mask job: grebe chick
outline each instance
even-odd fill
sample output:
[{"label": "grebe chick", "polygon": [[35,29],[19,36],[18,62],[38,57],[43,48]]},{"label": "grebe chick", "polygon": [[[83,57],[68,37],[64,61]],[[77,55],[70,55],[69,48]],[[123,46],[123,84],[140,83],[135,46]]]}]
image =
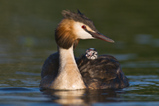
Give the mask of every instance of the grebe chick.
[{"label": "grebe chick", "polygon": [[[112,56],[108,55],[104,55],[96,57],[93,57],[93,59],[88,59],[91,57],[83,55],[81,58],[75,58],[74,55],[73,51],[77,45],[80,39],[100,39],[109,42],[114,42],[113,40],[109,38],[98,32],[93,23],[93,22],[79,11],[76,13],[69,11],[63,10],[62,14],[64,18],[62,20],[58,25],[55,31],[55,40],[58,46],[58,52],[55,53],[50,55],[46,60],[42,68],[41,77],[40,87],[43,88],[53,89],[60,90],[67,90],[88,89],[116,89],[123,88],[129,86],[128,80],[122,71],[119,62]],[[89,50],[86,54],[91,54],[88,52],[93,52]]]},{"label": "grebe chick", "polygon": [[87,58],[88,59],[92,59],[93,60],[98,58],[98,53],[96,49],[94,48],[89,48],[88,50],[87,48],[85,55]]}]

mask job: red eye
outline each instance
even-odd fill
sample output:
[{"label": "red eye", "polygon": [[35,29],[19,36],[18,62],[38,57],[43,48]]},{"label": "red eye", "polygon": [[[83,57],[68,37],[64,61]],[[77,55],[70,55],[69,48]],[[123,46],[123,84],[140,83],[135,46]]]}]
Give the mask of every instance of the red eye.
[{"label": "red eye", "polygon": [[81,28],[86,29],[86,26],[84,25],[81,26],[83,27]]}]

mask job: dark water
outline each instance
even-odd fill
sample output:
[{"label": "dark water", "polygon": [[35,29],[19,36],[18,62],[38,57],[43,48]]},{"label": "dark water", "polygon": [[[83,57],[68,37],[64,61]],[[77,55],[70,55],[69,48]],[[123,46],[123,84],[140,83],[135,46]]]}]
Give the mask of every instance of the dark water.
[{"label": "dark water", "polygon": [[[49,0],[1,0],[0,3],[0,71],[0,105],[59,105],[63,104],[86,105],[94,105],[100,106],[107,105],[114,106],[118,105],[123,106],[134,106],[159,105],[159,30],[159,13],[158,15],[159,7],[159,1],[155,0],[148,1],[142,0],[129,0],[131,1],[123,0],[120,1],[116,0],[101,0],[95,1],[91,0],[65,1],[57,0],[59,1]],[[100,54],[110,54],[116,57],[120,62],[125,75],[129,78],[130,83],[130,87],[119,90],[89,90],[67,91],[40,91],[39,87],[41,68],[45,59],[52,53],[56,51],[56,44],[54,40],[54,29],[62,17],[60,13],[64,9],[69,9],[74,11],[79,8],[82,12],[93,20],[95,25],[99,31],[116,41],[115,45],[98,40],[87,40],[81,41],[75,51],[75,56],[80,56],[87,48],[92,47],[96,48]]]}]

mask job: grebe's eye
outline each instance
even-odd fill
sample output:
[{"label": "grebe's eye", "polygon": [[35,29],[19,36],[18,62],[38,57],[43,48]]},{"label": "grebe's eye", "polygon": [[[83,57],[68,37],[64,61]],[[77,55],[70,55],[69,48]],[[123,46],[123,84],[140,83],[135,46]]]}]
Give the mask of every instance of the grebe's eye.
[{"label": "grebe's eye", "polygon": [[86,26],[84,25],[81,26],[83,27],[81,28],[86,29]]}]

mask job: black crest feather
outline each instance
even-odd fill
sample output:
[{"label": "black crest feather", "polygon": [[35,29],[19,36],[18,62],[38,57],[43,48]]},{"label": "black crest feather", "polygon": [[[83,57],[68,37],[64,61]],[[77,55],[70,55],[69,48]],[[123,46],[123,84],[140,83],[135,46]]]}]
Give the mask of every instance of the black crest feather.
[{"label": "black crest feather", "polygon": [[73,12],[72,12],[69,10],[64,10],[63,9],[62,14],[65,19],[69,19],[79,22],[83,23],[87,25],[93,30],[97,32],[97,30],[94,25],[92,21],[82,13],[81,14],[80,10],[77,10],[77,13]]},{"label": "black crest feather", "polygon": [[81,13],[79,9],[77,10],[80,15],[85,15]]}]

